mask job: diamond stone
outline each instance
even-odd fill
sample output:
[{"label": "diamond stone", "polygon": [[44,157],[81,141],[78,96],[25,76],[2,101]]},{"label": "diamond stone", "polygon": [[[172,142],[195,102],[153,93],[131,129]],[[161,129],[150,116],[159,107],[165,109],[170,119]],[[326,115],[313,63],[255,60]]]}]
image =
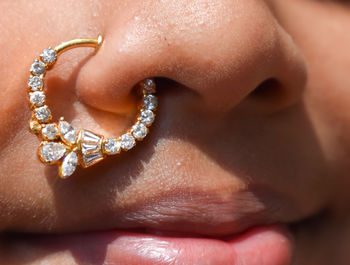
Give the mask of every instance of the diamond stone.
[{"label": "diamond stone", "polygon": [[82,130],[80,134],[81,134],[81,140],[82,142],[86,142],[99,143],[101,139],[101,137],[91,132],[86,130]]},{"label": "diamond stone", "polygon": [[44,103],[46,98],[44,92],[40,91],[35,91],[37,92],[30,93],[30,102],[37,107],[42,106]]},{"label": "diamond stone", "polygon": [[45,73],[46,67],[45,69],[45,64],[43,62],[36,60],[31,66],[30,70],[33,75],[37,75],[37,76]]},{"label": "diamond stone", "polygon": [[143,99],[143,106],[145,109],[154,110],[156,107],[157,109],[158,101],[157,103],[157,98],[153,95],[146,95]]},{"label": "diamond stone", "polygon": [[145,125],[148,126],[152,124],[155,118],[155,117],[154,113],[150,110],[143,110],[140,114],[140,122]]},{"label": "diamond stone", "polygon": [[87,167],[100,161],[103,159],[103,155],[100,153],[90,153],[92,154],[87,154],[83,156],[83,166],[86,167]]},{"label": "diamond stone", "polygon": [[121,148],[123,148],[125,150],[130,150],[135,144],[135,140],[133,136],[129,134],[125,134],[121,136]]},{"label": "diamond stone", "polygon": [[43,127],[42,132],[43,137],[48,140],[54,140],[58,135],[58,130],[57,125],[53,123],[54,124],[48,124]]},{"label": "diamond stone", "polygon": [[142,87],[144,91],[144,92],[149,93],[155,92],[155,88],[156,88],[155,82],[151,79],[146,79],[142,81]]},{"label": "diamond stone", "polygon": [[37,76],[31,76],[28,81],[28,85],[31,90],[34,91],[40,90],[43,86],[43,82],[41,78]]},{"label": "diamond stone", "polygon": [[62,178],[66,178],[72,175],[74,172],[77,166],[78,162],[78,157],[76,153],[74,152],[70,152],[64,159],[62,165],[60,166],[59,173]]},{"label": "diamond stone", "polygon": [[147,134],[147,127],[143,124],[135,124],[132,128],[133,132],[133,136],[137,139],[140,140],[144,138]]},{"label": "diamond stone", "polygon": [[40,148],[41,159],[42,158],[44,162],[51,163],[55,162],[62,158],[66,151],[66,147],[63,144],[52,142],[45,144]]},{"label": "diamond stone", "polygon": [[81,149],[83,154],[86,154],[95,152],[99,152],[100,150],[99,144],[96,143],[84,142],[82,143],[81,144]]},{"label": "diamond stone", "polygon": [[37,121],[43,122],[47,122],[51,117],[51,112],[49,108],[45,105],[45,106],[40,107],[36,109],[35,110],[35,117],[39,120]]},{"label": "diamond stone", "polygon": [[76,133],[75,129],[66,121],[61,120],[59,123],[59,129],[62,140],[68,143],[69,144],[74,144],[76,141],[77,136]]},{"label": "diamond stone", "polygon": [[104,149],[107,154],[112,155],[119,153],[121,149],[121,142],[114,139],[108,139],[104,144]]},{"label": "diamond stone", "polygon": [[51,48],[48,48],[44,50],[40,56],[43,62],[48,63],[46,64],[51,64],[56,61],[57,57],[57,54],[55,50]]}]

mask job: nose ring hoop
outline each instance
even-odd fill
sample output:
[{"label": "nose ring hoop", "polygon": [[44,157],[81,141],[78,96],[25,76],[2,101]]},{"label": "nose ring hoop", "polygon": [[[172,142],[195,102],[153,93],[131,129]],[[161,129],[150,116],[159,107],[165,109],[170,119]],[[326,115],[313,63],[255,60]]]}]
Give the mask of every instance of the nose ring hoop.
[{"label": "nose ring hoop", "polygon": [[89,130],[81,129],[78,131],[67,121],[62,116],[57,122],[53,122],[51,112],[49,108],[46,104],[44,77],[47,71],[52,69],[58,58],[62,53],[70,49],[78,47],[94,47],[97,53],[102,44],[103,40],[101,34],[95,39],[76,39],[61,43],[54,48],[48,48],[43,51],[38,59],[33,62],[30,69],[30,76],[28,82],[29,105],[32,112],[30,123],[30,131],[38,136],[41,142],[38,149],[37,153],[41,162],[48,165],[57,164],[59,167],[58,173],[61,178],[66,178],[72,175],[79,165],[85,168],[89,167],[101,161],[108,156],[119,154],[123,151],[127,151],[131,149],[135,146],[137,141],[142,141],[148,133],[148,127],[151,126],[155,118],[155,113],[158,103],[156,95],[155,97],[156,87],[153,79],[145,79],[139,83],[139,88],[142,92],[142,97],[137,118],[135,124],[119,137],[111,138],[106,138]]}]

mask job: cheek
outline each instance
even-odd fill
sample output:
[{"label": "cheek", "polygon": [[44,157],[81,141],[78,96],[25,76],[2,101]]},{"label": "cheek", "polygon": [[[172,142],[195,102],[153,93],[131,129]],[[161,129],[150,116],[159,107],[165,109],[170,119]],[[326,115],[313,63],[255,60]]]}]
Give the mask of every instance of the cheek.
[{"label": "cheek", "polygon": [[[276,5],[276,9],[279,14],[278,18],[283,25],[291,35],[304,54],[307,65],[308,73],[308,81],[304,96],[306,107],[325,155],[333,168],[339,167],[339,164],[347,165],[346,168],[349,169],[348,164],[346,160],[350,153],[350,80],[349,76],[350,62],[350,55],[349,51],[350,43],[350,10],[344,7],[343,3],[334,2],[312,1],[296,1],[290,0],[284,2],[284,6],[277,1]],[[293,19],[298,16],[298,20]]]}]

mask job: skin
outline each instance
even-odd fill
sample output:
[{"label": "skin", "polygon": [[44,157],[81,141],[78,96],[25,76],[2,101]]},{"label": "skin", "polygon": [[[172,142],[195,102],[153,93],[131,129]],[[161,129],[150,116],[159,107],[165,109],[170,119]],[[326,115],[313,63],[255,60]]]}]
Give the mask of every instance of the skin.
[{"label": "skin", "polygon": [[[7,10],[0,16],[1,34],[0,74],[2,103],[0,107],[0,229],[1,233],[0,258],[4,264],[38,264],[41,260],[53,264],[70,264],[80,258],[62,249],[44,250],[38,241],[26,239],[25,234],[39,233],[50,234],[116,229],[141,228],[178,231],[218,236],[237,233],[256,225],[280,223],[290,225],[295,238],[294,264],[346,265],[350,259],[348,249],[350,242],[349,179],[350,133],[350,52],[350,4],[346,1],[296,0],[153,1],[59,1],[4,1],[0,1],[0,10]],[[31,114],[27,104],[26,84],[31,63],[47,46],[80,37],[96,37],[100,32],[105,38],[104,44],[95,56],[89,48],[74,49],[62,55],[54,69],[46,75],[48,103],[56,119],[62,115],[77,128],[87,128],[106,136],[119,135],[131,124],[136,113],[137,96],[133,87],[141,80],[148,77],[157,77],[160,105],[149,136],[133,150],[118,157],[108,159],[93,167],[79,171],[66,181],[58,180],[56,167],[49,167],[40,163],[35,154],[40,141],[28,131],[28,122]]]}]

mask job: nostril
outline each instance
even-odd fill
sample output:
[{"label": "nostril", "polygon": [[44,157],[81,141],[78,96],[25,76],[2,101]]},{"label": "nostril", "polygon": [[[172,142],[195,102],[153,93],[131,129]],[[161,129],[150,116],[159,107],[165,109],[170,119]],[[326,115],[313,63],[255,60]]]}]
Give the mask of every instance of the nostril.
[{"label": "nostril", "polygon": [[[275,111],[285,107],[290,104],[290,96],[287,90],[280,81],[275,78],[270,78],[265,80],[251,92],[248,96],[245,101],[253,104],[254,106],[264,110]],[[249,106],[253,106],[250,103]]]},{"label": "nostril", "polygon": [[255,99],[258,100],[271,100],[269,99],[280,97],[282,93],[280,83],[274,78],[269,78],[263,82],[251,92],[250,97]]}]

